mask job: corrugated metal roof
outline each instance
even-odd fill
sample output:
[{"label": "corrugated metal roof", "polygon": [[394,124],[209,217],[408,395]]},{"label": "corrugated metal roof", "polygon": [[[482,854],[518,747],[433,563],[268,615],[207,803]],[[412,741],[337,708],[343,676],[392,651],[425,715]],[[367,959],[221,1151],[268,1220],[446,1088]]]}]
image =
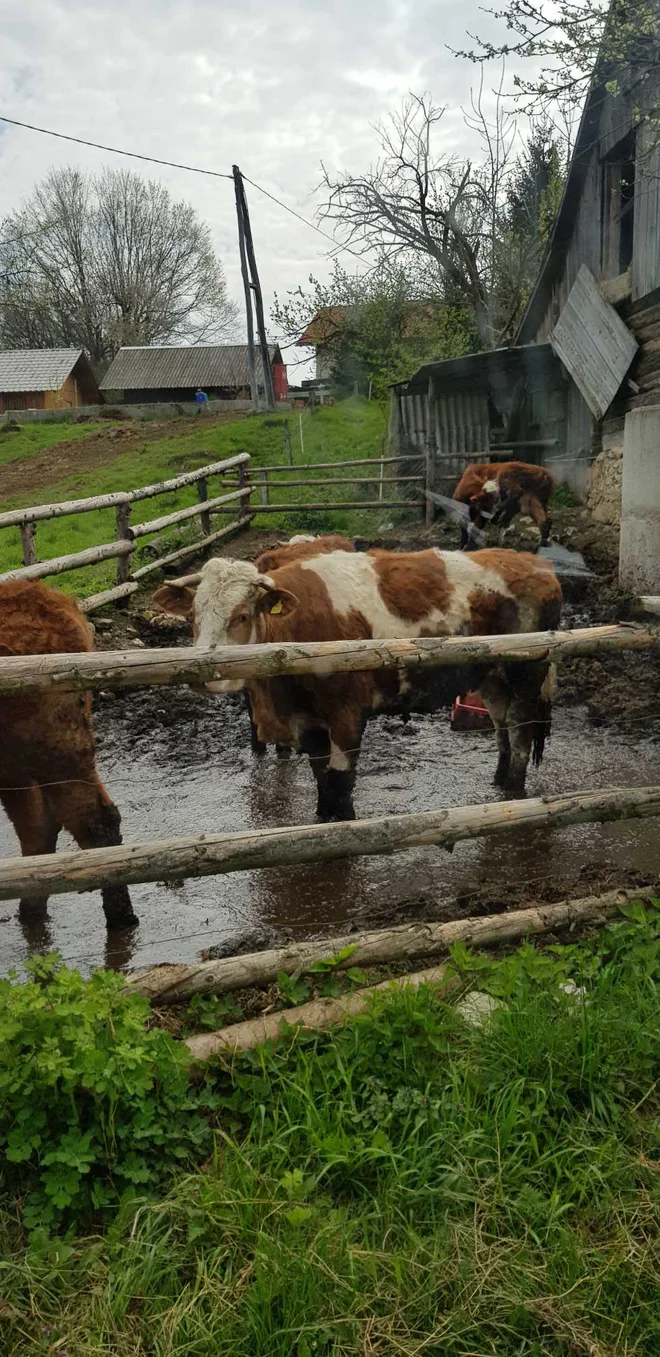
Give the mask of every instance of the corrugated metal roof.
[{"label": "corrugated metal roof", "polygon": [[[118,352],[100,385],[102,390],[169,389],[207,387],[241,387],[249,384],[247,345],[227,345],[199,346],[124,347]],[[277,346],[269,346],[271,362],[282,362],[281,355]],[[257,353],[257,380],[260,380],[260,359]]]},{"label": "corrugated metal roof", "polygon": [[38,350],[12,350],[0,351],[0,393],[44,391],[58,391],[84,352],[82,349],[40,349]]}]

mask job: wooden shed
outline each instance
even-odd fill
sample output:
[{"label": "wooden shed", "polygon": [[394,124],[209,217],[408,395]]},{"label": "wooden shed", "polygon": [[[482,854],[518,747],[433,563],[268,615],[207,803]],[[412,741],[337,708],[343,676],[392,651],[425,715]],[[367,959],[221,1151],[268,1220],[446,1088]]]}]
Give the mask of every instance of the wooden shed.
[{"label": "wooden shed", "polygon": [[[241,345],[140,346],[126,346],[118,351],[100,386],[106,392],[119,393],[124,403],[193,402],[197,388],[204,390],[209,398],[221,400],[251,399],[247,344]],[[285,401],[287,393],[286,369],[278,346],[270,346],[269,353],[276,401]],[[258,352],[256,358],[257,395],[263,398],[265,394],[261,356]]]},{"label": "wooden shed", "polygon": [[42,410],[47,409],[60,410],[101,403],[103,399],[87,357],[82,349],[41,349],[37,350],[0,350],[0,413],[33,409]]},{"label": "wooden shed", "polygon": [[[563,196],[549,245],[512,349],[429,366],[394,389],[393,437],[406,439],[407,395],[424,395],[428,417],[419,406],[416,418],[417,437],[423,428],[427,448],[435,459],[453,458],[447,472],[458,467],[460,437],[464,441],[462,465],[467,455],[490,454],[496,445],[527,461],[540,461],[588,501],[597,519],[617,523],[620,513],[623,430],[626,412],[642,402],[660,402],[660,133],[656,112],[660,98],[660,72],[650,75],[647,66],[642,73],[609,71],[607,82],[592,87],[586,99]],[[464,400],[468,371],[472,385],[471,403],[479,399],[488,414],[459,434],[451,423],[448,400]],[[504,388],[498,378],[506,371]]]}]

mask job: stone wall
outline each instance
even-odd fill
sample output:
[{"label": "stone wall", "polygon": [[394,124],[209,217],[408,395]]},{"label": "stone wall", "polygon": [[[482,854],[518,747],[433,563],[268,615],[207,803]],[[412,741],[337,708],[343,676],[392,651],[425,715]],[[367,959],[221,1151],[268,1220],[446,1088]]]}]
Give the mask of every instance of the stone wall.
[{"label": "stone wall", "polygon": [[619,527],[621,519],[621,505],[624,422],[623,418],[604,422],[601,430],[602,444],[601,450],[590,467],[587,505],[594,521]]}]

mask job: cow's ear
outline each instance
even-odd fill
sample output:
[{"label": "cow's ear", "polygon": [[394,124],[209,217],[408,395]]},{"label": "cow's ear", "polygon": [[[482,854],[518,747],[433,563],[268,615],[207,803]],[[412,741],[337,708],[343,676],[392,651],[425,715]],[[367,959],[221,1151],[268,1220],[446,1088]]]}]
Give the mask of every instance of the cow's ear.
[{"label": "cow's ear", "polygon": [[266,585],[260,585],[257,603],[257,611],[268,615],[286,616],[292,613],[299,603],[298,598],[290,591]]},{"label": "cow's ear", "polygon": [[153,604],[162,611],[180,617],[189,618],[192,614],[196,592],[196,588],[189,585],[176,585],[168,582],[162,585],[153,596]]}]

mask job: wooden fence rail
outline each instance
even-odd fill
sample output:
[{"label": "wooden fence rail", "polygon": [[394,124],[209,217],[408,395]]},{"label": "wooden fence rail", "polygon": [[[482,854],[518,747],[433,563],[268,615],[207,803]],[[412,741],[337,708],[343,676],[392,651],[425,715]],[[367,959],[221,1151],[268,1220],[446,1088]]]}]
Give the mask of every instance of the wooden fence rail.
[{"label": "wooden fence rail", "polygon": [[388,668],[403,669],[439,665],[448,666],[561,659],[618,651],[660,648],[660,633],[655,627],[625,623],[572,630],[488,636],[318,642],[230,646],[205,651],[191,647],[130,651],[27,655],[0,657],[0,693],[11,694],[61,689],[80,691],[182,683],[197,686],[216,681],[260,679],[284,675],[314,675],[325,678],[331,674]]},{"label": "wooden fence rail", "polygon": [[[210,531],[211,514],[217,510],[233,513],[235,508],[225,509],[226,504],[241,500],[243,509],[248,509],[251,489],[245,474],[251,455],[242,453],[166,480],[133,490],[9,511],[0,515],[0,529],[18,525],[21,535],[24,566],[0,574],[0,581],[40,579],[117,557],[115,587],[90,596],[85,602],[84,610],[88,612],[106,603],[126,600],[139,587],[134,582],[138,575],[165,564],[193,555],[207,545],[247,525],[251,516],[244,512],[236,523],[214,533]],[[114,507],[116,518],[115,542],[38,563],[35,539],[36,522]],[[131,572],[130,559],[135,548],[136,539],[196,517],[200,518],[204,537],[138,572]],[[144,523],[131,525],[131,507],[136,502],[174,491],[192,484],[197,484],[198,504]],[[208,478],[212,475],[222,476],[235,468],[238,475],[238,489],[212,499],[208,498]]]},{"label": "wooden fence rail", "polygon": [[0,900],[100,889],[104,886],[178,880],[259,868],[290,866],[365,855],[391,854],[425,846],[452,847],[458,842],[505,831],[658,816],[660,812],[660,787],[606,790],[508,802],[500,802],[350,822],[198,836],[47,855],[0,860]]}]

